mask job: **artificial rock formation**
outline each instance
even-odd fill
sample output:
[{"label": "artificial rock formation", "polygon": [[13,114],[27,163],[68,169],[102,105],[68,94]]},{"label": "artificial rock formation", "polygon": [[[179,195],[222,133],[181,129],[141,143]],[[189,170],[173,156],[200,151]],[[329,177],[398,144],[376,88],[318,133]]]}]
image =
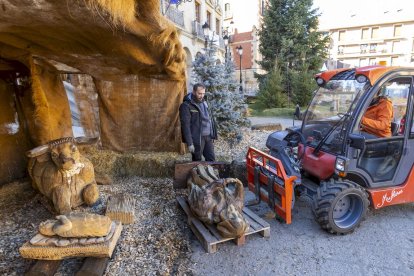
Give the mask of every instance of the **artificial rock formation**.
[{"label": "artificial rock formation", "polygon": [[80,257],[84,256],[95,257],[110,257],[116,244],[122,230],[122,226],[120,222],[114,222],[108,217],[96,214],[82,213],[75,213],[66,216],[64,215],[57,216],[55,220],[48,220],[40,224],[39,229],[39,233],[26,243],[19,249],[20,253],[24,258],[50,260],[58,260],[69,257]]},{"label": "artificial rock formation", "polygon": [[88,140],[75,139],[71,137],[67,137],[53,141],[46,145],[40,146],[29,151],[26,155],[30,158],[28,166],[28,170],[32,180],[32,187],[37,190],[51,200],[56,210],[60,214],[67,214],[74,208],[84,203],[88,205],[92,205],[99,199],[99,191],[95,179],[93,166],[91,162],[80,154],[76,144],[81,143],[87,144],[95,141]]},{"label": "artificial rock formation", "polygon": [[[200,164],[192,170],[187,182],[189,193],[188,201],[192,212],[203,222],[211,224],[216,223],[217,229],[223,237],[239,237],[246,233],[249,228],[249,224],[244,218],[242,212],[244,205],[244,190],[243,185],[240,180],[233,178],[219,179],[211,166],[204,166]],[[234,192],[230,191],[226,186],[231,183],[235,183],[235,188]]]}]

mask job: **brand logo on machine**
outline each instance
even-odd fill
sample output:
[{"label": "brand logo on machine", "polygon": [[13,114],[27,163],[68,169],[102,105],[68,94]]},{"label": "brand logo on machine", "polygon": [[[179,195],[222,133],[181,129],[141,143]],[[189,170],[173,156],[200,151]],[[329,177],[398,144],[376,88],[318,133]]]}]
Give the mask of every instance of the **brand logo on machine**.
[{"label": "brand logo on machine", "polygon": [[393,199],[403,193],[403,190],[397,190],[399,191],[393,190],[392,191],[390,195],[387,194],[389,193],[384,194],[382,198],[382,202],[381,204],[377,204],[377,207],[382,207],[386,201],[388,203],[392,202]]}]

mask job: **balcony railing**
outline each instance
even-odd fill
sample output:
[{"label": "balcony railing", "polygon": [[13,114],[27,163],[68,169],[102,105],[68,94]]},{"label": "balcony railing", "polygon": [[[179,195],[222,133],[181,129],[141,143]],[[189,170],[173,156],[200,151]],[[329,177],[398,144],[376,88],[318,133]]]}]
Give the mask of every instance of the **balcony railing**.
[{"label": "balcony railing", "polygon": [[[203,31],[202,26],[200,23],[195,20],[192,23],[192,33],[198,38],[205,40],[204,34]],[[219,48],[224,49],[225,46],[223,38],[220,35],[214,34],[210,41],[212,44],[213,45]]]},{"label": "balcony railing", "polygon": [[192,31],[193,35],[194,35],[199,38],[204,39],[203,31],[202,26],[200,23],[195,20],[192,23]]},{"label": "balcony railing", "polygon": [[177,25],[183,28],[185,28],[184,21],[184,12],[177,9],[171,6],[170,5],[166,12],[165,16]]}]

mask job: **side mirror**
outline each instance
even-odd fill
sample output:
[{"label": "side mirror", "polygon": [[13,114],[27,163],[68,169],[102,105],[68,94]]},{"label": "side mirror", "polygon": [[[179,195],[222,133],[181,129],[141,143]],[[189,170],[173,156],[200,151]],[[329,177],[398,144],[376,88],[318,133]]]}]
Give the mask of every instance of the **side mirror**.
[{"label": "side mirror", "polygon": [[351,147],[362,150],[365,148],[365,137],[361,135],[357,134],[352,134],[351,132],[348,137],[348,141]]}]

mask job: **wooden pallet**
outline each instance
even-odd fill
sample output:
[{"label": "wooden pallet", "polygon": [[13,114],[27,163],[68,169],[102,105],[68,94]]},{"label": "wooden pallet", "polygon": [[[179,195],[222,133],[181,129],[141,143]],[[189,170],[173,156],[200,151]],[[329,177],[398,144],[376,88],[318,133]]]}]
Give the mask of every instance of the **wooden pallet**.
[{"label": "wooden pallet", "polygon": [[[76,272],[75,276],[102,276],[104,273],[106,268],[109,261],[109,257],[101,258],[89,257],[84,259],[83,264],[79,271]],[[24,274],[27,276],[53,276],[58,270],[62,260],[37,260],[31,268]]]},{"label": "wooden pallet", "polygon": [[246,207],[243,210],[243,214],[244,218],[248,221],[250,225],[249,230],[244,236],[237,238],[223,238],[219,233],[215,225],[210,225],[202,222],[197,218],[193,214],[188,204],[188,201],[183,197],[177,197],[177,201],[186,214],[188,218],[188,223],[193,232],[197,237],[204,248],[208,253],[213,253],[217,251],[217,244],[232,240],[239,246],[245,244],[245,236],[255,233],[259,233],[261,235],[266,238],[270,237],[270,225],[265,221],[259,217]]}]

